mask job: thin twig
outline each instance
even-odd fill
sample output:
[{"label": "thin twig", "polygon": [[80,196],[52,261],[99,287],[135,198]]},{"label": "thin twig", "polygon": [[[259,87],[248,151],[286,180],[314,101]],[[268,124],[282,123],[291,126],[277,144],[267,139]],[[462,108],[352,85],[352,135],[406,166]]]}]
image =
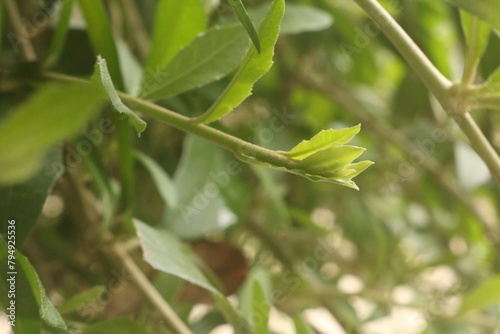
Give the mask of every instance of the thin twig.
[{"label": "thin twig", "polygon": [[13,0],[4,0],[5,5],[8,13],[13,27],[15,31],[16,37],[20,41],[19,45],[22,53],[25,59],[30,62],[34,62],[37,60],[37,56],[33,46],[28,36],[23,35],[23,29],[22,18],[17,6],[16,2]]},{"label": "thin twig", "polygon": [[129,273],[134,277],[134,281],[137,286],[143,293],[146,297],[155,307],[176,332],[180,334],[193,334],[189,329],[182,321],[171,307],[151,283],[142,271],[132,259],[122,245],[115,242],[112,246],[112,250],[116,256],[120,259]]},{"label": "thin twig", "polygon": [[449,80],[442,75],[404,30],[399,25],[385,9],[375,0],[353,0],[379,25],[382,31],[398,50],[413,70],[415,74],[427,87],[437,99],[443,107],[446,112],[453,118],[468,138],[471,146],[487,165],[492,175],[497,182],[500,182],[500,157],[470,115],[469,115],[463,100],[464,96],[461,84],[457,86],[452,84]]},{"label": "thin twig", "polygon": [[432,63],[428,58],[394,19],[376,0],[354,0],[379,26],[383,32],[405,59],[414,72],[435,96],[440,100],[447,96],[447,91],[452,85],[451,81],[446,78]]},{"label": "thin twig", "polygon": [[[291,159],[275,151],[248,142],[207,125],[194,123],[192,119],[148,101],[117,91],[118,95],[127,106],[134,110],[137,110],[169,125],[185,132],[194,134],[226,149],[231,152],[239,159],[245,158],[266,163],[272,166],[276,166],[283,167],[289,170],[296,170],[300,169],[300,161]],[[45,77],[59,81],[70,82],[89,82],[72,76],[51,72],[46,72]]]},{"label": "thin twig", "polygon": [[123,13],[125,17],[126,21],[128,21],[129,29],[139,57],[143,60],[147,57],[150,47],[150,38],[144,27],[142,20],[139,14],[140,13],[136,6],[134,1],[128,0],[120,0],[124,8]]}]

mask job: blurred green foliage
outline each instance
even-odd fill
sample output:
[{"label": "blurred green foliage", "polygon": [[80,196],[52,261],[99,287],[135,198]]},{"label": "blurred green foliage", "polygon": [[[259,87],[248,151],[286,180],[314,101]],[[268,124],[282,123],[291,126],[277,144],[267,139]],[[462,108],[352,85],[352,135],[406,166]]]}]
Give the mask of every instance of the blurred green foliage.
[{"label": "blurred green foliage", "polygon": [[[308,312],[322,307],[346,333],[406,333],[493,333],[499,329],[500,213],[500,189],[483,162],[470,147],[467,139],[381,31],[353,1],[313,0],[287,0],[270,71],[254,83],[268,68],[269,58],[246,84],[254,91],[243,103],[209,127],[282,154],[323,130],[350,128],[361,123],[361,131],[350,144],[367,149],[362,158],[376,163],[356,178],[359,191],[245,163],[218,146],[162,122],[144,110],[140,97],[155,98],[155,105],[188,117],[198,117],[215,105],[227,87],[233,88],[244,65],[272,55],[273,42],[258,29],[262,53],[253,47],[241,15],[248,15],[257,29],[271,7],[271,0],[243,1],[246,9],[237,16],[228,2],[213,0],[146,0],[10,1],[0,2],[0,130],[0,153],[10,150],[14,167],[5,159],[0,160],[0,182],[41,169],[23,184],[0,187],[1,269],[8,257],[8,220],[15,220],[18,238],[18,260],[18,322],[15,333],[66,333],[66,328],[87,333],[184,333],[178,320],[193,333],[209,333],[219,325],[229,324],[239,333],[324,333]],[[500,34],[498,28],[500,4],[492,0],[477,0],[477,6],[460,0],[379,0],[446,78],[459,82],[466,67],[472,66],[474,83],[489,91],[492,99],[499,97]],[[129,122],[103,103],[104,92],[88,82],[68,82],[91,78],[98,54],[106,59],[113,85],[111,96],[148,122],[146,130],[137,139]],[[500,145],[500,109],[472,110],[472,116],[498,153]],[[1,270],[0,309],[7,311],[7,271]],[[150,299],[151,289],[174,311],[172,316]],[[478,64],[466,57],[474,34],[479,34],[474,53]],[[198,303],[210,304],[208,311],[197,317],[190,314]],[[239,304],[233,307],[222,294],[236,295]],[[283,322],[276,324],[276,310],[283,312]],[[28,155],[16,147],[33,148]],[[214,121],[238,104],[210,119]]]}]

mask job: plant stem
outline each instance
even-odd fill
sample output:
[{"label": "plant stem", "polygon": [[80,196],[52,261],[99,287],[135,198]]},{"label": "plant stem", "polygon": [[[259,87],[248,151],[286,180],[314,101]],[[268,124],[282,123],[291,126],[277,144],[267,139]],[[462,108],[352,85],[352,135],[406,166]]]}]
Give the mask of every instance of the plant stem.
[{"label": "plant stem", "polygon": [[112,251],[120,260],[130,274],[134,277],[134,281],[138,287],[152,304],[153,304],[175,331],[177,334],[193,334],[186,325],[185,325],[175,312],[151,283],[142,271],[132,259],[122,245],[115,243],[112,247]]},{"label": "plant stem", "polygon": [[[477,205],[473,198],[457,186],[457,185],[449,174],[443,173],[443,168],[439,162],[431,156],[431,152],[425,152],[425,149],[416,145],[410,140],[400,131],[392,127],[379,119],[376,119],[350,91],[349,89],[335,79],[336,75],[332,75],[328,77],[328,81],[318,83],[306,75],[299,72],[296,77],[301,84],[323,93],[327,96],[332,98],[344,108],[350,112],[363,123],[363,129],[373,133],[386,142],[396,146],[409,155],[415,152],[422,152],[426,153],[426,158],[422,161],[422,165],[430,174],[439,185],[460,203],[463,207],[468,209],[482,224],[491,237],[498,235],[498,231],[491,229],[491,226],[498,226],[500,222],[495,218],[485,214]],[[491,242],[496,242],[496,236]]]},{"label": "plant stem", "polygon": [[402,55],[417,76],[439,100],[447,97],[447,91],[452,85],[451,81],[442,75],[422,51],[406,33],[388,12],[375,0],[354,0],[379,26],[382,31]]},{"label": "plant stem", "polygon": [[[133,110],[137,110],[156,119],[164,122],[182,131],[194,134],[220,146],[230,151],[238,158],[246,161],[251,160],[258,162],[263,162],[273,166],[278,166],[293,170],[298,168],[297,161],[291,159],[279,153],[248,142],[204,124],[195,123],[192,119],[165,108],[139,98],[131,96],[123,92],[117,91],[118,96]],[[70,82],[88,82],[88,81],[62,74],[51,72],[46,72],[45,77],[59,81]]]},{"label": "plant stem", "polygon": [[500,94],[492,94],[494,95],[479,96],[475,101],[475,107],[479,109],[491,109],[500,110]]},{"label": "plant stem", "polygon": [[482,132],[477,124],[469,113],[457,112],[449,112],[455,121],[457,123],[468,138],[471,146],[487,165],[492,175],[497,180],[495,181],[500,182],[500,158],[498,154]]},{"label": "plant stem", "polygon": [[[19,11],[16,3],[12,0],[4,0],[6,10],[8,14],[14,30],[15,32],[13,37],[17,40],[18,44],[23,55],[27,61],[32,62],[37,61],[37,56],[33,46],[29,38],[24,35],[23,30],[23,25],[20,12]],[[17,53],[17,45],[14,49]]]},{"label": "plant stem", "polygon": [[230,151],[238,157],[244,156],[276,166],[281,166],[292,169],[296,169],[297,165],[295,161],[273,151],[248,142],[203,124],[192,123],[192,119],[147,101],[118,92],[121,99],[131,107],[136,109],[149,116],[151,116],[183,131],[197,135],[222,147]]},{"label": "plant stem", "polygon": [[500,183],[500,157],[472,118],[467,112],[466,105],[462,103],[464,99],[464,90],[458,89],[462,85],[455,86],[441,74],[407,34],[383,7],[375,0],[353,0],[376,22],[387,37],[398,50],[409,65],[420,79],[428,88],[432,92],[448,114],[452,117],[469,139],[471,146],[487,165],[494,179]]}]

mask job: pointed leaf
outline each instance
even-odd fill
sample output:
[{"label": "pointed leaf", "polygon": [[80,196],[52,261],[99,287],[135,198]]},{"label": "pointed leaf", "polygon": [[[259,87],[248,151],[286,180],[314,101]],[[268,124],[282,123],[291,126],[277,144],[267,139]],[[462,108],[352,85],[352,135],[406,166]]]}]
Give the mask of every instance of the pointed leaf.
[{"label": "pointed leaf", "polygon": [[231,177],[237,173],[239,167],[235,161],[224,163],[219,149],[213,145],[200,138],[191,135],[186,137],[184,144],[184,151],[180,162],[177,168],[174,179],[179,199],[179,207],[174,210],[167,210],[164,220],[164,224],[172,233],[184,239],[197,239],[211,233],[221,231],[236,223],[237,217],[226,203],[223,194],[225,189],[231,189]]},{"label": "pointed leaf", "polygon": [[103,208],[102,223],[105,228],[108,228],[119,203],[119,196],[112,186],[112,179],[109,178],[106,170],[99,154],[96,151],[98,150],[94,150],[88,155],[82,155],[82,159],[86,167],[92,176],[92,179],[100,193]]},{"label": "pointed leaf", "polygon": [[500,29],[500,3],[496,0],[477,0],[473,1],[469,0],[446,0],[449,2],[475,15],[488,22],[493,27]]},{"label": "pointed leaf", "polygon": [[360,125],[349,128],[336,130],[332,129],[327,130],[323,130],[309,140],[305,140],[300,143],[291,150],[287,152],[283,152],[282,154],[292,159],[301,160],[320,150],[336,145],[343,145],[351,141],[360,130]]},{"label": "pointed leaf", "polygon": [[16,252],[16,258],[20,265],[30,284],[35,297],[39,305],[40,311],[40,316],[45,322],[54,327],[59,328],[66,329],[67,327],[65,322],[58,311],[54,306],[49,299],[43,286],[35,270],[31,264],[26,257],[21,254],[22,253]]},{"label": "pointed leaf", "polygon": [[82,308],[99,299],[106,291],[106,286],[95,286],[73,296],[62,305],[58,309],[61,314],[67,314],[78,310]]},{"label": "pointed leaf", "polygon": [[462,26],[464,33],[469,53],[467,56],[479,61],[486,49],[488,44],[489,37],[491,30],[489,25],[485,22],[472,15],[465,11],[461,10],[460,13]]},{"label": "pointed leaf", "polygon": [[299,166],[304,170],[312,174],[326,175],[331,172],[351,162],[362,154],[365,150],[364,148],[353,146],[343,145],[345,146],[335,146],[319,151],[308,157],[300,161]]},{"label": "pointed leaf", "polygon": [[120,70],[119,60],[117,50],[114,39],[113,32],[111,28],[110,21],[107,16],[106,10],[102,0],[78,0],[78,3],[85,18],[87,24],[87,28],[94,51],[96,55],[101,55],[110,62],[110,66],[109,71],[116,85],[120,90],[124,88],[122,77]]},{"label": "pointed leaf", "polygon": [[374,164],[372,161],[362,161],[360,162],[346,165],[343,169],[344,173],[340,175],[340,170],[338,173],[337,171],[333,173],[332,177],[336,178],[345,179],[351,179],[357,176],[358,175],[370,166]]},{"label": "pointed leaf", "polygon": [[[281,166],[271,164],[257,160],[255,158],[242,154],[236,156],[244,162],[263,166],[298,175],[302,176],[312,181],[319,181],[333,183],[359,190],[357,186],[352,180],[348,179],[335,179],[329,176],[325,175],[312,174],[307,171],[300,169],[291,169]],[[326,170],[323,174],[327,174]]]},{"label": "pointed leaf", "polygon": [[[333,22],[332,16],[327,12],[318,8],[309,5],[292,3],[287,3],[285,12],[280,25],[280,35],[291,34],[297,34],[305,32],[321,31],[331,26]],[[265,17],[271,7],[271,3],[268,2],[256,7],[250,8],[248,11],[248,15],[255,25],[259,25]],[[233,24],[237,19],[229,18],[230,19],[222,18],[220,22],[222,24]]]},{"label": "pointed leaf", "polygon": [[299,315],[295,317],[294,318],[293,320],[294,322],[296,334],[314,334],[316,333],[304,319],[301,315]]},{"label": "pointed leaf", "polygon": [[59,21],[50,46],[47,59],[45,63],[46,66],[49,67],[57,63],[63,48],[64,44],[69,28],[69,23],[74,2],[74,0],[64,1],[61,5],[62,6],[59,17]]},{"label": "pointed leaf", "polygon": [[370,161],[364,161],[356,163],[351,162],[361,155],[366,149],[354,146],[342,145],[354,139],[352,138],[360,131],[360,125],[352,127],[338,130],[324,130],[309,140],[303,141],[288,152],[278,151],[281,154],[293,160],[292,167],[286,166],[279,166],[258,160],[250,156],[241,153],[237,157],[245,162],[264,166],[300,175],[314,181],[324,181],[338,184],[359,190],[357,186],[351,179],[374,163]]},{"label": "pointed leaf", "polygon": [[166,67],[157,73],[153,74],[151,78],[144,81],[141,97],[148,99],[158,99],[176,95],[188,90],[205,85],[213,81],[218,80],[235,70],[240,63],[245,54],[248,44],[248,40],[242,28],[238,26],[230,26],[226,27],[217,27],[197,37],[186,47],[179,52],[169,63]]},{"label": "pointed leaf", "polygon": [[152,177],[160,195],[165,203],[169,208],[173,209],[177,208],[179,201],[176,187],[174,183],[168,174],[159,166],[157,162],[148,156],[140,152],[136,151],[135,155],[138,161],[142,163],[145,168],[146,168]]},{"label": "pointed leaf", "polygon": [[291,3],[287,5],[284,17],[281,25],[281,29],[280,33],[287,34],[296,34],[305,32],[320,31],[326,29],[332,25],[333,19],[329,13],[318,8],[303,4]]},{"label": "pointed leaf", "polygon": [[99,72],[101,81],[104,88],[115,110],[128,116],[129,120],[135,128],[139,137],[146,127],[146,122],[140,118],[122,102],[117,93],[115,89],[110,75],[107,67],[106,60],[100,56],[98,56],[97,61],[97,66],[96,70]]},{"label": "pointed leaf", "polygon": [[247,32],[253,43],[255,47],[260,54],[261,51],[259,37],[251,20],[249,17],[247,12],[241,0],[227,0],[235,12],[239,20]]},{"label": "pointed leaf", "polygon": [[0,184],[10,184],[22,182],[32,176],[40,165],[41,159],[46,150],[59,141],[70,137],[86,124],[89,119],[99,108],[104,101],[104,96],[99,88],[94,85],[78,83],[61,85],[46,85],[25,103],[12,112],[10,116],[0,125]]},{"label": "pointed leaf", "polygon": [[269,317],[270,307],[269,303],[259,282],[256,279],[253,283],[252,292],[252,303],[253,317],[252,317],[254,329],[254,334],[269,334],[267,323],[268,325]]},{"label": "pointed leaf", "polygon": [[[16,333],[40,333],[41,323],[40,312],[40,308],[35,297],[30,284],[18,261],[12,259],[12,255],[17,259],[18,252],[13,248],[8,246],[6,240],[0,235],[0,261],[3,265],[0,274],[0,312],[6,315],[8,321],[14,321]],[[15,298],[9,298],[10,280],[15,280]],[[12,310],[13,315],[10,317],[10,310],[6,310],[9,306]],[[11,274],[12,271],[17,274]],[[13,261],[9,263],[8,260]]]},{"label": "pointed leaf", "polygon": [[284,12],[284,0],[274,0],[271,8],[268,14],[259,27],[259,36],[261,43],[262,51],[260,54],[254,49],[250,49],[238,71],[228,86],[217,100],[209,109],[207,112],[198,118],[198,122],[211,122],[219,119],[231,111],[236,107],[246,98],[251,94],[254,83],[264,75],[270,68],[273,62],[274,46],[277,40],[279,32],[281,19]]},{"label": "pointed leaf", "polygon": [[181,278],[193,284],[200,286],[217,295],[221,295],[219,291],[214,287],[210,283],[197,266],[197,260],[191,249],[184,245],[174,236],[165,230],[154,228],[138,220],[134,220],[134,224],[141,243],[145,259],[151,266],[157,269]]},{"label": "pointed leaf", "polygon": [[496,94],[500,93],[500,67],[499,67],[494,71],[493,71],[487,79],[484,84],[481,88],[480,93],[487,95]]},{"label": "pointed leaf", "polygon": [[152,39],[151,50],[146,63],[147,67],[151,69],[159,67],[163,67],[170,62],[173,57],[184,47],[195,38],[197,34],[205,30],[207,20],[201,0],[185,0],[181,1],[175,0],[162,0],[157,3],[155,20]]},{"label": "pointed leaf", "polygon": [[[19,248],[21,248],[24,242],[34,227],[38,217],[49,194],[54,184],[64,171],[62,160],[61,148],[52,148],[44,158],[43,167],[31,178],[27,182],[7,187],[0,187],[0,222],[6,222],[10,219],[16,219],[17,224],[16,241]],[[4,224],[0,233],[7,232],[3,227],[8,228]]]}]

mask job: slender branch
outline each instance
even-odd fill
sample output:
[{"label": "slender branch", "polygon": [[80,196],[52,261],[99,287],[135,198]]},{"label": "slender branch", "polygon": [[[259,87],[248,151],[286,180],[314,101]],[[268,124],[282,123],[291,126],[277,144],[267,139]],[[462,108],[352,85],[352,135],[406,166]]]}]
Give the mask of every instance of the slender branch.
[{"label": "slender branch", "polygon": [[475,99],[475,103],[474,107],[478,108],[479,109],[490,109],[499,110],[500,112],[500,94],[492,94],[494,95],[479,96]]},{"label": "slender branch", "polygon": [[403,56],[416,75],[440,101],[447,96],[447,91],[452,85],[450,81],[445,77],[439,71],[432,63],[422,51],[407,34],[387,11],[375,0],[354,0],[380,27],[382,31]]},{"label": "slender branch", "polygon": [[189,329],[182,321],[171,307],[151,283],[142,271],[132,259],[122,245],[115,243],[112,247],[113,252],[122,262],[129,273],[134,277],[134,281],[138,287],[152,304],[153,304],[175,331],[180,334],[193,334]]},{"label": "slender branch", "polygon": [[[381,139],[398,147],[409,154],[416,152],[421,152],[422,148],[417,146],[402,133],[379,119],[377,119],[366,109],[348,89],[334,79],[336,75],[330,76],[328,82],[324,82],[318,83],[300,72],[296,77],[302,84],[323,93],[332,98],[343,107],[348,110],[358,118],[363,124],[363,129],[371,132],[377,135]],[[496,242],[498,231],[493,231],[490,226],[498,226],[500,222],[493,217],[487,215],[477,206],[475,201],[462,190],[456,184],[449,175],[442,172],[442,167],[436,159],[427,154],[426,158],[422,161],[422,165],[430,174],[439,185],[452,196],[464,207],[468,209],[482,224],[492,238],[492,242]]]},{"label": "slender branch", "polygon": [[128,23],[129,29],[138,54],[140,59],[144,60],[147,56],[150,49],[150,38],[144,27],[144,25],[136,5],[134,1],[128,0],[120,0],[120,2],[123,6],[123,14],[125,18]]},{"label": "slender branch", "polygon": [[[249,160],[248,158],[261,162],[267,163],[274,166],[278,166],[293,170],[298,168],[297,161],[290,159],[279,153],[248,142],[211,127],[204,124],[195,124],[192,119],[165,108],[139,98],[131,96],[123,92],[117,91],[120,98],[132,109],[137,110],[145,114],[183,131],[194,134],[220,146],[232,152],[237,158],[242,159]],[[88,83],[88,81],[62,74],[51,72],[46,72],[45,77],[59,81],[72,82]]]},{"label": "slender branch", "polygon": [[497,180],[495,181],[500,182],[500,157],[472,117],[469,113],[455,112],[451,112],[450,114],[468,138],[470,142],[471,146],[487,165],[492,175]]},{"label": "slender branch", "polygon": [[17,5],[14,0],[4,0],[5,6],[7,11],[16,35],[15,37],[19,42],[20,48],[23,55],[27,61],[32,62],[37,61],[37,56],[33,46],[30,40],[23,32],[23,28],[22,19],[19,11]]},{"label": "slender branch", "polygon": [[461,84],[454,85],[440,73],[425,55],[408,35],[382,6],[375,0],[354,0],[359,6],[365,10],[380,27],[383,32],[398,50],[405,59],[414,72],[435,96],[445,110],[456,122],[469,139],[471,146],[487,165],[492,175],[497,182],[500,182],[500,157],[470,115],[467,114],[467,104],[462,102],[467,97]]}]

